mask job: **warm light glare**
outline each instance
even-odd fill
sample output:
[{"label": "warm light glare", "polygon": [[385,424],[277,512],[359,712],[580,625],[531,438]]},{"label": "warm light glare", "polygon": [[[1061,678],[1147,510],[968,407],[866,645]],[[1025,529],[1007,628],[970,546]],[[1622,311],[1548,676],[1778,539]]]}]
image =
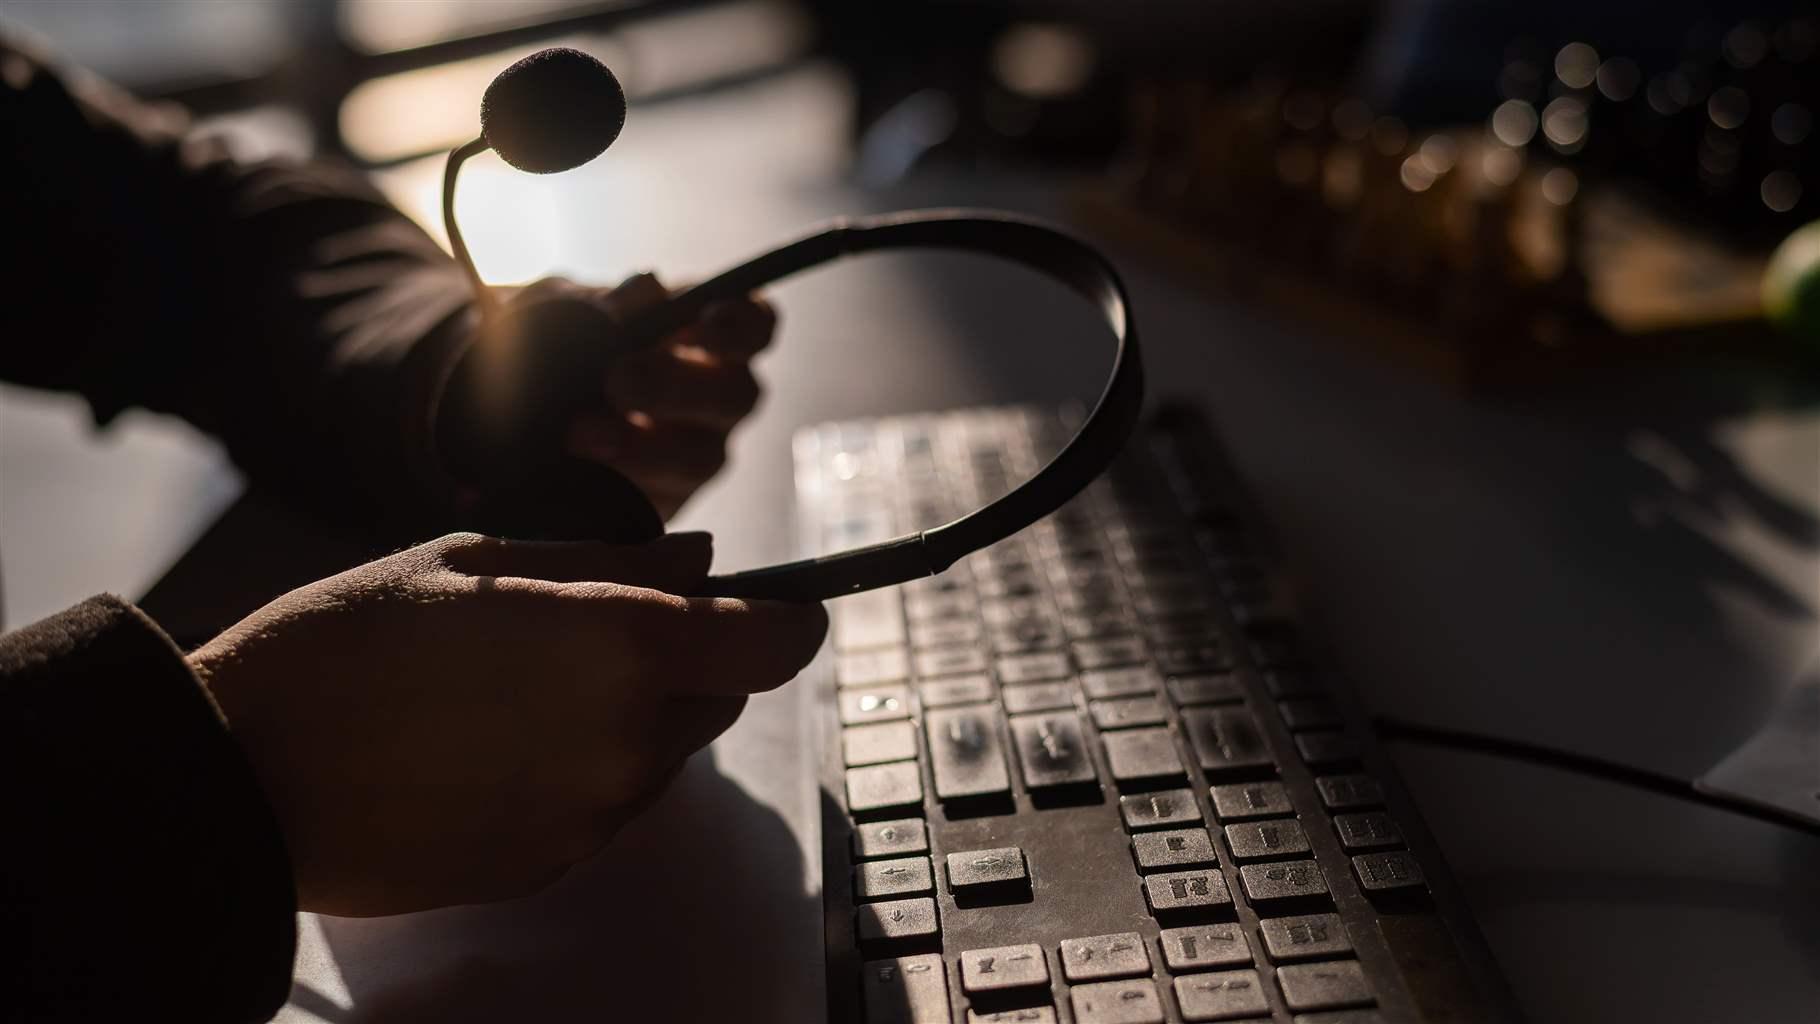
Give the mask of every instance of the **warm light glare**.
[{"label": "warm light glare", "polygon": [[[556,272],[561,254],[559,213],[570,173],[536,176],[512,169],[490,151],[468,160],[460,174],[455,212],[481,278],[493,284],[523,283]],[[440,203],[444,157],[438,154],[376,174],[376,181],[391,200],[447,247]]]},{"label": "warm light glare", "polygon": [[454,2],[431,0],[345,0],[337,6],[342,34],[357,49],[371,53],[394,51],[450,39],[472,36],[511,25],[547,20],[572,8],[604,6],[597,0],[461,0]]}]

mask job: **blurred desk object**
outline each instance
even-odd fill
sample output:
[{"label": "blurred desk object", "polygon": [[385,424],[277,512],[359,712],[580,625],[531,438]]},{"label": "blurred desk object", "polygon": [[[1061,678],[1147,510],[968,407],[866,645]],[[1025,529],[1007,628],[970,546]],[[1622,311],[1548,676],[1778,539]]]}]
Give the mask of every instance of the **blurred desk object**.
[{"label": "blurred desk object", "polygon": [[[1496,405],[1458,395],[1320,337],[1315,329],[1146,271],[1150,255],[1121,240],[1110,251],[1131,279],[1156,389],[1205,403],[1291,553],[1345,663],[1369,701],[1383,713],[1580,749],[1692,778],[1748,737],[1813,657],[1820,595],[1820,413],[1813,388],[1723,363],[1641,368]],[[543,896],[517,903],[366,921],[305,917],[297,988],[282,1021],[727,1020],[797,1024],[821,1017],[822,989],[812,782],[792,687],[766,696],[607,854]],[[1820,885],[1813,839],[1590,781],[1484,758],[1411,749],[1400,762],[1528,1015],[1537,1022],[1802,1020],[1820,1003]],[[1100,380],[1101,337],[1044,283],[985,261],[935,258],[857,263],[780,288],[781,337],[759,366],[770,393],[754,422],[737,435],[728,472],[685,510],[678,527],[714,529],[722,568],[756,564],[792,550],[790,432],[821,420],[1001,401],[1058,401],[1084,394]],[[495,192],[501,218],[534,228],[514,267],[608,281],[650,265],[681,281],[724,265],[830,214],[938,204],[994,205],[1060,217],[1074,184],[1010,175],[921,176],[915,184],[862,194],[834,189],[846,96],[837,77],[814,67],[741,90],[639,111],[609,158],[521,193]],[[251,548],[206,543],[148,601],[159,615],[179,616],[177,580],[233,582],[283,554],[285,535],[247,530]],[[100,481],[71,502],[131,507],[148,492]],[[6,551],[36,542],[12,517],[0,517]],[[408,164],[389,185],[410,203]],[[484,271],[489,232],[472,231]],[[0,480],[16,480],[11,447]]]}]

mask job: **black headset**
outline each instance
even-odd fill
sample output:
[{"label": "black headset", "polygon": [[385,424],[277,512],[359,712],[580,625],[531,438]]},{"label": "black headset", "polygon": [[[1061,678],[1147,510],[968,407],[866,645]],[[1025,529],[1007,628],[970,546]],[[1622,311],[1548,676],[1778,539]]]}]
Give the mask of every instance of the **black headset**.
[{"label": "black headset", "polygon": [[[880,588],[939,573],[967,554],[1002,540],[1060,508],[1110,465],[1136,427],[1143,396],[1143,375],[1128,294],[1113,267],[1097,250],[1069,234],[1030,219],[996,211],[930,210],[843,219],[713,277],[631,317],[603,346],[596,338],[585,350],[560,357],[573,365],[543,368],[549,377],[599,370],[622,352],[655,344],[692,321],[712,303],[744,296],[765,285],[845,256],[890,250],[956,250],[990,255],[1037,271],[1068,286],[1099,309],[1116,342],[1108,384],[1076,433],[1059,454],[1027,481],[987,506],[940,526],[838,553],[708,578],[699,595],[814,601]],[[611,72],[591,56],[569,48],[542,50],[507,69],[490,85],[482,106],[483,136],[451,152],[444,175],[443,212],[452,248],[474,285],[484,327],[501,312],[475,270],[453,215],[454,184],[462,161],[490,147],[516,168],[542,174],[578,166],[602,152],[617,137],[625,116],[625,95]],[[501,532],[519,535],[546,532],[514,524]],[[543,409],[543,418],[562,415],[563,409]],[[637,492],[622,479],[617,490]]]}]

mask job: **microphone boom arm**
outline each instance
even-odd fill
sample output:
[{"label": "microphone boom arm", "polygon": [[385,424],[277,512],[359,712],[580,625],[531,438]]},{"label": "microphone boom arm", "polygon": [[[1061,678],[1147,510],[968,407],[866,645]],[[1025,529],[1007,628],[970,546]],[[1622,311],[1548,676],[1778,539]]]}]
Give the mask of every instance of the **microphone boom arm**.
[{"label": "microphone boom arm", "polygon": [[460,166],[469,158],[490,148],[483,136],[473,140],[451,151],[445,165],[442,193],[442,213],[452,253],[468,277],[483,320],[489,318],[498,310],[498,300],[480,277],[467,247],[455,214],[455,187]]}]

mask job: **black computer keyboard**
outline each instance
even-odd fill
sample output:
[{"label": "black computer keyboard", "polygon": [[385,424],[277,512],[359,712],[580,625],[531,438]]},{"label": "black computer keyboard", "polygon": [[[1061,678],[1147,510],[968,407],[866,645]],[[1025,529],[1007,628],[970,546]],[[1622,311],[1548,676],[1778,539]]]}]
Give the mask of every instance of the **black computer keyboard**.
[{"label": "black computer keyboard", "polygon": [[[1254,527],[1212,433],[1193,412],[1172,408],[1146,423],[1113,470],[1057,514],[932,579],[834,601],[831,649],[820,658],[811,692],[821,752],[824,899],[830,1021],[1104,1024],[1231,1020],[1334,1024],[1515,1020],[1509,996],[1418,815],[1374,745],[1358,706],[1311,652],[1286,603],[1268,539]],[[805,546],[820,553],[935,525],[994,498],[1034,471],[1069,433],[1061,418],[1022,407],[827,424],[798,434],[795,458]]]}]

